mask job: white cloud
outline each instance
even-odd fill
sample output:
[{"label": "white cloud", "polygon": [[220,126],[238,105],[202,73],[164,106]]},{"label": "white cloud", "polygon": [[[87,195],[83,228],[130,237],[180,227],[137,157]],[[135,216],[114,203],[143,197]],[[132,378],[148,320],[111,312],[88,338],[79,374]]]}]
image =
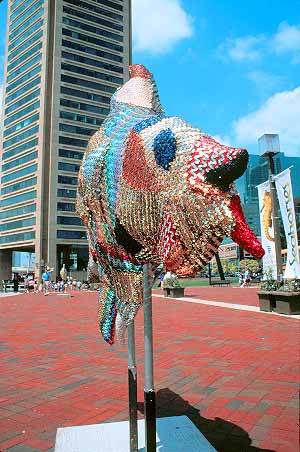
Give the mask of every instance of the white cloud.
[{"label": "white cloud", "polygon": [[221,44],[218,49],[218,54],[223,58],[228,58],[228,57],[232,60],[239,62],[246,61],[258,61],[261,57],[261,52],[260,45],[266,40],[262,34],[258,36],[248,36],[234,39],[230,38],[226,39],[225,43]]},{"label": "white cloud", "polygon": [[269,95],[277,91],[283,87],[286,81],[285,77],[274,74],[261,70],[253,70],[248,73],[248,79],[254,83],[260,95],[265,98]]},{"label": "white cloud", "polygon": [[290,155],[300,156],[300,86],[293,90],[280,92],[272,96],[257,110],[235,121],[232,126],[232,131],[233,141],[239,145],[257,144],[258,137],[266,133],[275,133],[279,134],[281,145],[281,150]]},{"label": "white cloud", "polygon": [[152,54],[162,54],[170,51],[177,42],[183,39],[191,37],[193,33],[192,23],[192,19],[183,8],[180,0],[133,0],[132,12],[133,16],[133,43],[134,51],[138,52],[142,51],[146,51]]},{"label": "white cloud", "polygon": [[274,49],[277,53],[300,52],[300,25],[290,25],[286,22],[282,22],[279,26],[277,31],[272,40],[272,44]]}]

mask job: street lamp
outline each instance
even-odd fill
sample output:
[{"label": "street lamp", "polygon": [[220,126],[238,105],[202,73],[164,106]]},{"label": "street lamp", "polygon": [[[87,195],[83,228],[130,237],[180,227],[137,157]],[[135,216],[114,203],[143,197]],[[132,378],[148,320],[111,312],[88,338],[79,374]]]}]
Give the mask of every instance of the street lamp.
[{"label": "street lamp", "polygon": [[280,282],[282,278],[282,265],[281,246],[280,233],[278,211],[276,193],[275,183],[273,179],[274,171],[274,165],[273,156],[280,152],[280,145],[279,138],[278,134],[263,134],[258,140],[259,152],[262,157],[266,157],[268,160],[268,166],[269,180],[271,201],[272,211],[272,220],[274,232],[275,253],[277,272],[277,281]]}]

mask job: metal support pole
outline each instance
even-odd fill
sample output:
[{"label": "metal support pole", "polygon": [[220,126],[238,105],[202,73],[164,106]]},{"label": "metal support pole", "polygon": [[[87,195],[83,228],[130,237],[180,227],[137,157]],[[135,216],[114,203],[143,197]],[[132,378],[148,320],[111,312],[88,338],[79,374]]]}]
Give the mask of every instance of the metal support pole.
[{"label": "metal support pole", "polygon": [[145,375],[144,398],[145,428],[145,434],[146,452],[156,452],[156,409],[154,385],[153,370],[153,342],[152,319],[152,301],[151,290],[152,282],[150,276],[150,264],[144,264],[143,269],[143,287],[144,309],[144,347]]},{"label": "metal support pole", "polygon": [[272,219],[274,234],[275,249],[275,253],[277,272],[277,281],[281,283],[282,275],[282,266],[281,245],[280,232],[278,211],[275,182],[273,181],[274,169],[274,165],[273,156],[270,152],[267,156],[268,158],[269,181],[270,187],[270,192],[272,207]]},{"label": "metal support pole", "polygon": [[217,264],[218,270],[220,277],[221,280],[225,280],[224,272],[223,269],[221,261],[219,255],[218,251],[215,256]]},{"label": "metal support pole", "polygon": [[135,339],[134,320],[128,326],[128,380],[129,402],[129,413],[130,435],[130,452],[138,452],[138,440],[137,417],[137,374],[135,352]]}]

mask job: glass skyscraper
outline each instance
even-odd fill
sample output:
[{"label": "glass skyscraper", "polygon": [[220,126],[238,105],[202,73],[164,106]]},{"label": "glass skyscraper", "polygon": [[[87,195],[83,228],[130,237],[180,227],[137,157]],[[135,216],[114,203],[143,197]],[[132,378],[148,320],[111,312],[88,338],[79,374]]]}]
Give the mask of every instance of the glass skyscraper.
[{"label": "glass skyscraper", "polygon": [[42,266],[47,264],[58,272],[63,262],[74,271],[79,271],[86,267],[88,253],[85,229],[75,212],[77,175],[84,150],[90,137],[99,127],[108,112],[111,94],[128,78],[128,67],[131,49],[130,34],[130,0],[9,0],[8,13],[2,122],[0,185],[0,279],[10,278],[13,251],[35,252],[36,274],[40,273]]}]

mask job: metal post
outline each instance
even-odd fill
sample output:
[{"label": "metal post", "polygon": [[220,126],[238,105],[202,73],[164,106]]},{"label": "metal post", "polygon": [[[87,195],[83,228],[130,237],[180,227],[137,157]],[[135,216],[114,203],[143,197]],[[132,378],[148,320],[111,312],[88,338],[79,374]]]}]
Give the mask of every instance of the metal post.
[{"label": "metal post", "polygon": [[128,380],[129,402],[129,413],[130,435],[130,452],[138,452],[138,440],[137,417],[137,372],[136,368],[135,347],[135,341],[134,320],[128,326]]},{"label": "metal post", "polygon": [[272,153],[268,153],[267,157],[268,157],[269,182],[270,186],[270,192],[272,207],[272,218],[274,234],[275,249],[275,253],[277,272],[277,281],[281,283],[282,275],[282,264],[281,247],[280,232],[279,223],[278,208],[277,203],[275,182],[273,181],[274,169],[274,164],[273,157]]},{"label": "metal post", "polygon": [[221,261],[219,255],[218,251],[215,256],[217,264],[218,270],[220,277],[221,280],[225,280],[224,272],[223,269]]},{"label": "metal post", "polygon": [[144,264],[143,269],[143,288],[144,310],[144,353],[145,375],[144,398],[145,428],[145,434],[146,452],[156,452],[156,409],[154,385],[153,370],[153,342],[152,319],[152,301],[151,290],[150,265],[148,264]]},{"label": "metal post", "polygon": [[209,283],[210,287],[212,283],[211,278],[211,262],[209,262],[208,267],[208,271]]}]

